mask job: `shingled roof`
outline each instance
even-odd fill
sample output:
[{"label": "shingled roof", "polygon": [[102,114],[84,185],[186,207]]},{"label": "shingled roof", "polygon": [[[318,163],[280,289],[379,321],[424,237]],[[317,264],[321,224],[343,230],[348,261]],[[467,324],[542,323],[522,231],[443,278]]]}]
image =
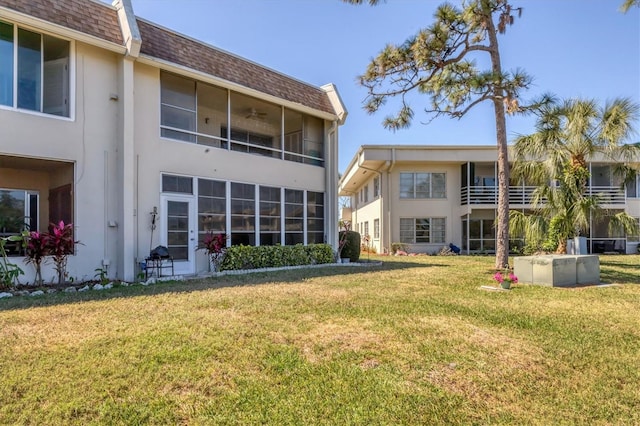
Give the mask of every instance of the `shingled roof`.
[{"label": "shingled roof", "polygon": [[[206,44],[163,28],[144,20],[137,19],[142,42],[140,53],[199,71],[258,91],[269,95],[331,114],[336,114],[327,94],[321,89]],[[123,45],[124,43],[116,9],[110,6],[93,0],[0,0],[0,7],[4,7],[111,42]]]},{"label": "shingled roof", "polygon": [[111,6],[94,1],[80,0],[0,0],[0,6],[4,7],[56,24],[111,42],[123,45],[122,32],[120,28],[116,10]]},{"label": "shingled roof", "polygon": [[218,77],[273,96],[332,114],[336,113],[330,102],[326,93],[319,88],[309,85],[287,76],[213,47],[159,27],[147,21],[139,19],[137,21],[142,40],[141,53]]}]

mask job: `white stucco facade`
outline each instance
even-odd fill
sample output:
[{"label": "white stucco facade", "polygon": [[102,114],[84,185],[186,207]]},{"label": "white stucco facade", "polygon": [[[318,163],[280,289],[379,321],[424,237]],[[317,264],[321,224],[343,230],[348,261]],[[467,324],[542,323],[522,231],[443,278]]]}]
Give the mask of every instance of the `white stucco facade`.
[{"label": "white stucco facade", "polygon": [[[79,280],[93,279],[97,268],[106,268],[110,278],[133,280],[140,271],[139,266],[154,246],[173,244],[189,256],[178,269],[180,273],[194,274],[208,270],[209,265],[203,252],[195,250],[206,228],[207,209],[197,187],[205,181],[215,181],[226,188],[219,217],[224,216],[225,233],[232,234],[236,216],[255,220],[243,228],[244,234],[255,232],[249,239],[259,245],[267,214],[273,224],[269,229],[271,242],[286,243],[291,229],[285,212],[294,210],[284,198],[298,197],[296,216],[296,241],[311,243],[320,239],[335,246],[337,242],[337,164],[338,126],[344,122],[346,112],[333,85],[316,89],[266,68],[268,75],[306,90],[318,98],[326,96],[331,109],[284,99],[199,71],[139,53],[145,41],[141,38],[130,1],[118,1],[103,10],[116,16],[126,42],[119,44],[16,11],[0,2],[0,21],[18,37],[24,37],[23,28],[41,37],[50,36],[68,43],[69,89],[69,111],[61,116],[20,107],[21,82],[13,81],[15,96],[6,96],[5,105],[0,104],[0,189],[17,199],[23,193],[39,216],[29,224],[41,231],[46,231],[49,223],[66,216],[74,225],[75,239],[79,241],[67,267],[69,277]],[[290,154],[283,142],[284,131],[276,129],[270,137],[273,146],[267,151],[246,141],[234,141],[232,133],[237,127],[253,133],[252,126],[265,126],[261,122],[236,111],[230,97],[226,124],[215,123],[215,114],[202,105],[197,105],[197,135],[192,142],[161,134],[166,112],[161,108],[162,74],[168,72],[196,85],[217,88],[233,96],[241,92],[246,102],[267,102],[285,118],[294,115],[315,125],[315,145],[323,149]],[[239,213],[234,210],[231,189],[236,187],[255,188],[254,205]],[[225,130],[230,136],[218,147],[196,142],[211,123],[220,135]],[[174,193],[163,185],[163,176],[191,179],[192,189]],[[34,271],[17,256],[12,258],[27,273],[21,281],[32,282]],[[43,269],[44,280],[50,281],[54,275],[50,261]],[[269,205],[261,196],[263,188],[276,194]],[[168,207],[185,209],[185,217],[167,211]],[[235,64],[259,67],[240,58],[233,58]],[[62,207],[51,204],[59,197]],[[154,230],[151,212],[156,212]],[[180,243],[170,241],[177,236]]]}]

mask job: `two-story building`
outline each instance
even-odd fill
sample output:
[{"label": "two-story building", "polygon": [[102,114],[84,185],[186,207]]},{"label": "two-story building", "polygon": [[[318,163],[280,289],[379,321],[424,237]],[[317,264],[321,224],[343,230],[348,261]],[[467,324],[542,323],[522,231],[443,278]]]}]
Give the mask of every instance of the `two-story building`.
[{"label": "two-story building", "polygon": [[[463,253],[491,253],[495,251],[495,224],[497,208],[497,148],[492,146],[403,146],[364,145],[360,147],[339,182],[339,195],[350,197],[351,205],[343,219],[350,220],[354,230],[369,236],[371,245],[379,252],[390,252],[392,242],[405,243],[411,252],[434,253],[451,243],[461,248]],[[613,162],[594,157],[589,164],[591,175],[588,191],[600,195],[603,201],[602,207],[612,214],[624,211],[633,217],[640,218],[640,180],[624,187],[613,176]],[[608,219],[605,217],[591,223],[587,244],[590,253],[618,252],[636,253],[638,235],[609,234]],[[513,182],[508,191],[510,208],[531,211],[534,186]],[[519,242],[511,241],[514,246]]]},{"label": "two-story building", "polygon": [[[334,84],[316,87],[135,16],[130,0],[117,0],[111,5],[91,0],[0,0],[0,231],[4,236],[26,229],[46,231],[51,222],[73,223],[78,244],[68,263],[68,275],[77,279],[93,278],[96,268],[107,268],[109,276],[129,280],[137,276],[139,264],[157,244],[167,246],[175,261],[175,274],[192,274],[207,270],[209,262],[197,246],[207,232],[227,233],[231,244],[265,245],[327,242],[336,246],[338,129],[347,115]],[[44,270],[44,279],[53,277],[50,264]],[[26,266],[27,282],[34,275]]]}]

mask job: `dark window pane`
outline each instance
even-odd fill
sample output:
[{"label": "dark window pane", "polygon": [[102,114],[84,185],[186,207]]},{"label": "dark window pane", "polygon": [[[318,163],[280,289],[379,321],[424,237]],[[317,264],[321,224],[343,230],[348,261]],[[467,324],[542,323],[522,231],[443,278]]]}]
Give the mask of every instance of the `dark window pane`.
[{"label": "dark window pane", "polygon": [[13,84],[14,54],[13,31],[13,25],[11,24],[0,21],[0,104],[2,105],[13,106]]},{"label": "dark window pane", "polygon": [[193,179],[189,177],[185,177],[170,175],[162,175],[162,191],[165,192],[185,193],[192,194],[193,192]]},{"label": "dark window pane", "polygon": [[42,68],[41,41],[41,35],[30,31],[19,28],[18,31],[18,107],[36,111],[41,111],[41,88],[42,78],[41,74]]}]

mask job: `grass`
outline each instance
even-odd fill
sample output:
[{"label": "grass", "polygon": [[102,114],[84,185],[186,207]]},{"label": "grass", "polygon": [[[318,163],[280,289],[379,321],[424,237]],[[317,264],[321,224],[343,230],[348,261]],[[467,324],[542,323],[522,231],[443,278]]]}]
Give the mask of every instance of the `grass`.
[{"label": "grass", "polygon": [[110,291],[0,299],[0,424],[383,424],[640,424],[640,374],[638,353],[640,338],[640,256],[601,256],[602,281],[621,286],[565,289],[520,285],[508,292],[479,291],[480,285],[492,285],[492,257],[376,257],[385,261],[382,266],[309,269],[224,277],[216,279],[114,289]]}]

